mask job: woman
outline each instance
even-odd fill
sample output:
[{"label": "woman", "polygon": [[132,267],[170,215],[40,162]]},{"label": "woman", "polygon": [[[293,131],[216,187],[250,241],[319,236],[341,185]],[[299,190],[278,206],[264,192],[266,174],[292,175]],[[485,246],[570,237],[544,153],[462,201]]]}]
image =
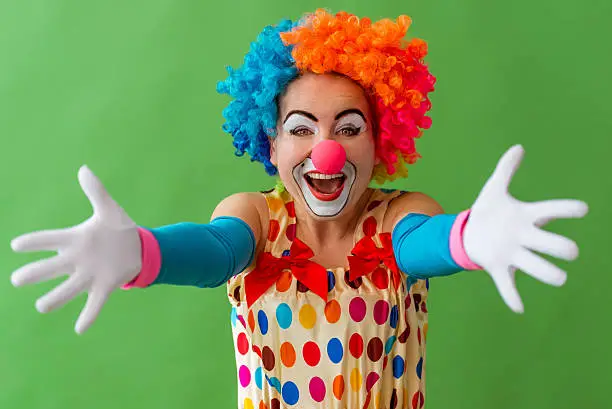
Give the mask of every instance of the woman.
[{"label": "woman", "polygon": [[75,327],[80,334],[90,326],[113,290],[164,284],[214,287],[227,283],[236,353],[239,403],[240,408],[316,407],[321,408],[420,408],[424,405],[428,278],[483,268],[492,277],[503,299],[513,311],[522,312],[522,303],[513,282],[516,267],[550,285],[562,285],[567,274],[532,251],[570,260],[578,256],[575,242],[538,228],[554,218],[581,217],[587,213],[586,203],[569,199],[524,204],[510,196],[506,190],[524,152],[519,145],[507,151],[471,208],[458,214],[445,214],[437,202],[423,193],[369,188],[371,180],[382,182],[406,175],[406,167],[419,158],[414,141],[430,125],[428,96],[436,82],[423,61],[427,49],[423,40],[402,41],[410,22],[406,16],[374,23],[347,13],[332,14],[319,9],[296,23],[285,21],[263,30],[240,67],[219,84],[218,90],[234,98],[225,111],[225,130],[233,136],[237,155],[247,153],[271,175],[278,174],[281,182],[269,192],[232,194],[217,206],[208,224],[183,223],[149,229],[136,225],[109,195],[88,167],[80,168],[79,180],[95,211],[89,220],[68,229],[28,233],[12,241],[14,251],[57,250],[59,255],[24,266],[11,275],[16,286],[50,279],[67,272],[70,278],[37,301],[38,310],[47,313],[87,290],[88,299]]}]

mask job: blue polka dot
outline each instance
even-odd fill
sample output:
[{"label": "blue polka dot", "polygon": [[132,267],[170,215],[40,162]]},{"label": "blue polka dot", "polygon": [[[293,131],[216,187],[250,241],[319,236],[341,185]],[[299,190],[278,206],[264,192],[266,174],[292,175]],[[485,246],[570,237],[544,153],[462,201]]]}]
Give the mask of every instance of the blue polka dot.
[{"label": "blue polka dot", "polygon": [[289,328],[292,322],[292,311],[290,307],[286,303],[282,303],[277,307],[276,311],[276,315],[277,321],[279,325],[283,330]]},{"label": "blue polka dot", "polygon": [[297,387],[295,383],[289,381],[284,384],[282,388],[282,396],[285,402],[289,405],[293,405],[297,403],[299,399],[299,392]]},{"label": "blue polka dot", "polygon": [[332,290],[335,286],[335,276],[334,276],[333,272],[329,271],[328,272],[328,292]]},{"label": "blue polka dot", "polygon": [[422,371],[423,362],[423,358],[421,357],[416,367],[416,372],[419,379],[421,379]]},{"label": "blue polka dot", "polygon": [[429,279],[426,279],[426,289],[429,290]]},{"label": "blue polka dot", "polygon": [[266,374],[266,378],[270,386],[274,388],[279,392],[277,393],[281,393],[281,384],[279,379],[275,377],[269,378]]},{"label": "blue polka dot", "polygon": [[393,365],[392,363],[393,369],[393,373],[394,377],[398,379],[403,375],[404,369],[404,361],[400,356],[396,356],[393,360]]},{"label": "blue polka dot", "polygon": [[237,314],[236,309],[234,306],[231,310],[231,322],[233,327],[236,327],[237,319]]},{"label": "blue polka dot", "polygon": [[255,372],[255,376],[254,374],[256,384],[259,389],[261,390],[263,386],[263,372],[261,367],[258,367]]},{"label": "blue polka dot", "polygon": [[264,311],[260,310],[258,313],[258,321],[261,332],[263,335],[267,334],[268,330],[268,320],[266,315]]},{"label": "blue polka dot", "polygon": [[391,351],[394,344],[396,340],[396,336],[392,336],[386,341],[385,348],[385,353],[388,355]]},{"label": "blue polka dot", "polygon": [[328,343],[327,348],[327,352],[330,359],[333,363],[338,363],[342,361],[343,355],[343,347],[341,341],[337,338],[332,338]]},{"label": "blue polka dot", "polygon": [[380,188],[380,192],[381,191],[384,193],[392,193],[396,191],[398,189],[386,188]]},{"label": "blue polka dot", "polygon": [[290,255],[290,251],[288,250],[284,250],[282,253],[282,257],[288,257]]},{"label": "blue polka dot", "polygon": [[396,305],[394,305],[391,310],[390,317],[390,326],[395,329],[397,327],[399,316],[398,306]]}]

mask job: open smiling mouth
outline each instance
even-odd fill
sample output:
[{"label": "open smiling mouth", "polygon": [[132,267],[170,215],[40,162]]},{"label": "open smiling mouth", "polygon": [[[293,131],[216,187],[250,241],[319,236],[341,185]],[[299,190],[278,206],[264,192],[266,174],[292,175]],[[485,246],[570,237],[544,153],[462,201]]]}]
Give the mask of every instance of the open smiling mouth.
[{"label": "open smiling mouth", "polygon": [[307,205],[315,215],[325,217],[331,217],[339,214],[348,203],[350,194],[356,179],[356,168],[350,161],[346,161],[343,167],[338,173],[332,174],[326,174],[317,170],[310,158],[306,158],[303,162],[297,165],[293,170],[293,176],[296,183],[300,189]]},{"label": "open smiling mouth", "polygon": [[314,197],[322,201],[332,201],[338,198],[342,193],[345,187],[345,183],[347,178],[345,174],[339,173],[330,175],[321,173],[315,171],[311,171],[303,175],[307,185]]}]

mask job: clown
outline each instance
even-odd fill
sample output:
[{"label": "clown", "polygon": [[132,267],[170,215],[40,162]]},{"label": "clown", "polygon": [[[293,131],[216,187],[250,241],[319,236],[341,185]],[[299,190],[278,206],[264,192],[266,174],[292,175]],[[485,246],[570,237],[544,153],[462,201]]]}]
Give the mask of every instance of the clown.
[{"label": "clown", "polygon": [[343,12],[334,14],[319,9],[296,22],[286,21],[264,28],[238,70],[228,69],[228,78],[218,84],[218,91],[234,98],[224,111],[224,130],[232,136],[238,157],[247,154],[282,182],[269,191],[233,194],[217,205],[208,224],[183,223],[147,229],[136,224],[113,199],[87,166],[79,169],[78,179],[93,208],[93,216],[74,227],[28,233],[13,240],[14,251],[55,250],[58,255],[26,265],[11,274],[14,286],[41,282],[67,273],[68,279],[35,302],[40,313],[54,310],[85,291],[89,295],[74,329],[81,334],[92,324],[111,293],[117,289],[140,288],[163,284],[204,287],[227,285],[235,350],[239,408],[420,408],[424,406],[428,279],[469,270],[482,270],[489,274],[505,303],[516,313],[524,310],[513,279],[517,268],[545,283],[557,286],[564,284],[566,273],[534,252],[566,260],[576,259],[579,247],[570,239],[541,229],[551,219],[584,217],[588,206],[582,201],[568,199],[526,203],[509,196],[508,187],[524,152],[519,144],[507,150],[470,208],[456,214],[448,214],[427,194],[369,187],[372,181],[383,182],[406,176],[408,166],[419,158],[414,141],[432,124],[427,114],[435,80],[423,60],[428,50],[423,40],[403,40],[411,22],[407,16],[375,22]]}]

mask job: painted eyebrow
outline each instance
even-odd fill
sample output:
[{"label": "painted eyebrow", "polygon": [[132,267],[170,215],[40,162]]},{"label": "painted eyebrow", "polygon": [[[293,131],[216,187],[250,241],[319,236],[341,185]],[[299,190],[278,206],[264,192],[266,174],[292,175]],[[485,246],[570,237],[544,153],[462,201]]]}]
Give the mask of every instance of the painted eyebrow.
[{"label": "painted eyebrow", "polygon": [[362,117],[363,121],[367,123],[366,119],[364,115],[361,110],[354,108],[350,108],[352,109],[348,109],[341,112],[336,115],[335,120],[337,120],[342,117],[349,114],[353,113],[357,114]]},{"label": "painted eyebrow", "polygon": [[318,122],[318,119],[311,113],[306,111],[300,110],[291,110],[286,116],[283,122],[284,124],[290,116],[294,114],[298,114],[306,117],[314,121],[314,122]]}]

